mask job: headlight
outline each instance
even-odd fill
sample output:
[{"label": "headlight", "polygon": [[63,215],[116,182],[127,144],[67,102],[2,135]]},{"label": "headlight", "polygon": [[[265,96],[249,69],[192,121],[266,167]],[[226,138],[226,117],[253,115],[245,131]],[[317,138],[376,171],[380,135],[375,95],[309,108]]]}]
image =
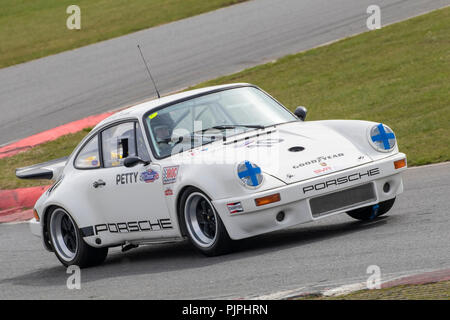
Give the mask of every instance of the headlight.
[{"label": "headlight", "polygon": [[390,152],[395,146],[396,142],[396,138],[392,130],[387,126],[380,123],[380,124],[373,126],[370,131],[369,137],[369,141],[372,146],[378,151],[383,152]]},{"label": "headlight", "polygon": [[262,184],[263,180],[263,175],[260,167],[259,167],[255,164],[254,164],[249,161],[245,161],[243,162],[242,162],[238,165],[237,170],[238,177],[245,186],[251,188],[256,188],[260,186]]}]

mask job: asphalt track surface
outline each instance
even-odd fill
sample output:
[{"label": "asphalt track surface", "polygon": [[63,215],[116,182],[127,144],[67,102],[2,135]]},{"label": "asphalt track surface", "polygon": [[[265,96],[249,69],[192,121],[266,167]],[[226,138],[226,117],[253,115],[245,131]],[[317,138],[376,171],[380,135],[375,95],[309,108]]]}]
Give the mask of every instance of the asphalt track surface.
[{"label": "asphalt track surface", "polygon": [[254,297],[297,288],[330,287],[367,280],[367,266],[379,265],[383,279],[392,275],[409,274],[423,270],[446,269],[450,268],[450,202],[450,163],[425,167],[408,169],[404,174],[405,192],[399,196],[392,210],[387,215],[368,223],[356,221],[344,214],[240,242],[238,251],[224,256],[208,258],[198,253],[187,242],[142,247],[123,253],[115,249],[111,251],[105,263],[98,267],[81,270],[81,290],[68,290],[66,284],[68,275],[53,253],[45,252],[40,241],[29,233],[27,224],[0,225],[0,299],[80,299],[176,299],[223,298],[228,299]]},{"label": "asphalt track surface", "polygon": [[234,72],[354,34],[366,31],[367,7],[375,3],[381,7],[382,24],[385,25],[449,5],[449,0],[253,0],[247,2],[158,27],[0,70],[0,145],[88,116],[115,109],[153,96],[154,92],[136,47],[140,43],[149,62],[154,76],[162,93],[169,93],[218,76]]}]

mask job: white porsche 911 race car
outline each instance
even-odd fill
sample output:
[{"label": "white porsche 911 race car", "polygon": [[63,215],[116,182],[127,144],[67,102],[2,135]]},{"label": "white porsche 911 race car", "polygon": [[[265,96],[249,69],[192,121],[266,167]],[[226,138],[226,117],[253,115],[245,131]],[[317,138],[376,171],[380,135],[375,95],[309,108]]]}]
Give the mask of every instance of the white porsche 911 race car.
[{"label": "white porsche 911 race car", "polygon": [[398,151],[395,134],[384,124],[365,121],[338,120],[305,122],[306,108],[300,107],[292,113],[264,91],[250,84],[231,84],[183,92],[140,104],[116,113],[100,123],[85,137],[69,157],[16,170],[17,177],[27,179],[51,179],[56,181],[38,200],[34,208],[35,217],[30,223],[32,233],[42,237],[46,249],[54,252],[63,265],[93,266],[104,262],[109,247],[121,246],[124,251],[139,245],[183,240],[187,237],[195,247],[208,256],[226,253],[234,241],[278,230],[345,212],[358,220],[371,220],[389,211],[398,195],[403,191],[401,172],[406,169],[406,156]]}]

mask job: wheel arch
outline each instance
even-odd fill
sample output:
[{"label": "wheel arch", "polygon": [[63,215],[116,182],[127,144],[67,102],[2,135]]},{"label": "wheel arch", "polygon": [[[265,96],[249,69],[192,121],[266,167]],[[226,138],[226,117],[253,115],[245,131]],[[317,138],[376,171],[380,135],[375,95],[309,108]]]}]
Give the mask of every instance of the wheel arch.
[{"label": "wheel arch", "polygon": [[69,210],[60,204],[50,203],[44,208],[43,213],[41,218],[42,224],[42,230],[44,246],[50,251],[53,252],[54,250],[49,236],[49,232],[47,227],[48,225],[48,221],[50,214],[54,209],[59,208],[60,208],[67,212],[70,216],[75,222],[78,227],[80,223],[76,220],[79,220],[72,214],[71,214]]},{"label": "wheel arch", "polygon": [[[187,189],[192,188],[194,188],[205,194],[210,200],[212,199],[211,195],[198,186],[190,184],[182,187],[177,193],[176,202],[175,201],[176,207],[176,216],[178,220],[178,224],[180,229],[180,232],[182,236],[187,236],[187,232],[183,217],[181,216],[182,212],[181,204],[181,200],[183,196]],[[217,214],[219,214],[217,210],[216,209]]]},{"label": "wheel arch", "polygon": [[42,228],[44,247],[45,245],[46,249],[52,252],[54,251],[49,235],[48,228],[47,229],[48,224],[48,220],[51,211],[59,207],[56,205],[48,205],[44,210],[41,218],[42,224]]}]

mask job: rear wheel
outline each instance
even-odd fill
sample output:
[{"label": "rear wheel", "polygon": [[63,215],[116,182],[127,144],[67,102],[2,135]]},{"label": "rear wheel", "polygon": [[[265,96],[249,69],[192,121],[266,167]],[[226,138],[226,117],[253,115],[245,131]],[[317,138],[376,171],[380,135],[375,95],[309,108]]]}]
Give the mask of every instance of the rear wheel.
[{"label": "rear wheel", "polygon": [[379,203],[378,211],[376,212],[375,213],[374,205],[357,209],[347,212],[348,215],[353,218],[358,220],[367,221],[372,220],[377,217],[383,215],[389,211],[392,207],[394,204],[396,198],[392,198],[394,199],[387,200]]},{"label": "rear wheel", "polygon": [[206,195],[196,188],[190,187],[186,191],[182,196],[180,201],[181,219],[183,223],[183,227],[191,242],[194,246],[204,254],[208,256],[214,256],[227,253],[231,250],[232,241],[229,236],[222,221],[213,206],[210,200]]},{"label": "rear wheel", "polygon": [[79,266],[80,268],[98,265],[102,263],[106,258],[108,252],[108,248],[95,248],[88,245],[82,238],[82,236],[75,222],[69,214],[63,208],[54,208],[47,220],[47,229],[49,232],[51,244],[54,251],[57,257],[64,266],[75,265]]}]

